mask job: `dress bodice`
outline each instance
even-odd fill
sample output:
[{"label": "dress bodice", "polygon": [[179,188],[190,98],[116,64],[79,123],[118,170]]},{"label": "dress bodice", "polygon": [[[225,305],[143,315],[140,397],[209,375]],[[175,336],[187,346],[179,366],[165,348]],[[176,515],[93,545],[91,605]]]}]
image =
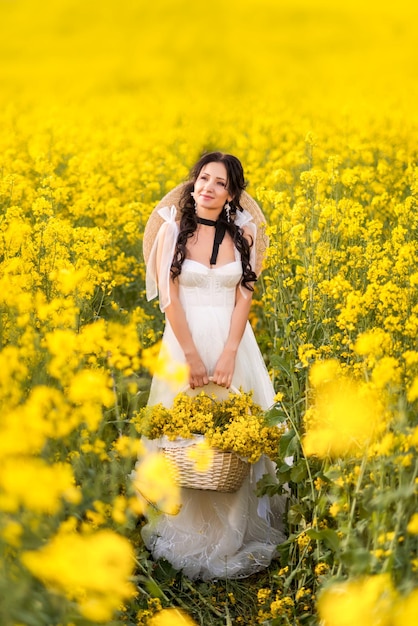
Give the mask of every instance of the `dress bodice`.
[{"label": "dress bodice", "polygon": [[236,296],[236,288],[242,276],[242,269],[240,261],[234,261],[223,265],[210,268],[196,261],[187,258],[183,263],[181,273],[179,277],[180,293],[180,298],[183,305],[187,309],[189,307],[222,307],[233,308]]}]

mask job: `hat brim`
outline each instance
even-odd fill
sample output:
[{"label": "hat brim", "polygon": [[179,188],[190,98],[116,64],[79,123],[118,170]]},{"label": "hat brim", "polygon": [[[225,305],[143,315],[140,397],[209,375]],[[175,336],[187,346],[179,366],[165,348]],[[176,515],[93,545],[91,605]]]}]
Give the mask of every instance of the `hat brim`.
[{"label": "hat brim", "polygon": [[[163,218],[158,214],[158,210],[166,206],[171,207],[173,204],[179,210],[179,203],[185,183],[179,185],[166,194],[159,202],[152,212],[145,227],[143,239],[143,254],[146,265],[158,232],[163,222]],[[269,241],[266,231],[266,219],[261,209],[257,203],[245,190],[241,195],[240,202],[241,206],[250,213],[257,228],[257,235],[255,244],[256,264],[254,270],[257,275],[261,274],[265,254]]]}]

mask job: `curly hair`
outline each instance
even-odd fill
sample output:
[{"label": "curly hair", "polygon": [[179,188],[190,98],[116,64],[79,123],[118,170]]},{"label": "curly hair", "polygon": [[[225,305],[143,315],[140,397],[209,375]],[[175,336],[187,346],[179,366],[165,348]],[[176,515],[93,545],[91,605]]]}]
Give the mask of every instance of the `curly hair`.
[{"label": "curly hair", "polygon": [[258,278],[250,265],[250,251],[255,242],[249,243],[242,230],[235,224],[233,219],[237,212],[244,210],[239,201],[246,186],[243,169],[240,161],[235,156],[219,152],[211,152],[203,155],[191,170],[189,182],[185,184],[179,203],[181,213],[180,228],[171,269],[171,276],[173,280],[180,275],[183,263],[186,257],[186,247],[187,241],[195,233],[197,226],[197,219],[194,201],[191,194],[194,189],[194,185],[203,167],[209,163],[218,162],[223,163],[227,172],[227,188],[233,200],[229,201],[231,221],[227,219],[225,208],[221,211],[218,219],[225,224],[226,230],[232,238],[234,245],[240,254],[242,269],[241,285],[249,290],[253,291],[252,283]]}]

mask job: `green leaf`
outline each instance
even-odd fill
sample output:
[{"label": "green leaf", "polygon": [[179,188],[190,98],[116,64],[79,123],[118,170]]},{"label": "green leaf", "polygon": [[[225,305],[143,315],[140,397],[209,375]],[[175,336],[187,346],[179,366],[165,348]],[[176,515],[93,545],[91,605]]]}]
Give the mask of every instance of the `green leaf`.
[{"label": "green leaf", "polygon": [[273,354],[270,358],[270,362],[272,366],[290,376],[292,373],[291,367],[288,361],[278,355]]},{"label": "green leaf", "polygon": [[292,506],[291,506],[288,511],[288,516],[287,516],[289,524],[297,525],[298,524],[304,519],[304,511],[300,504],[296,504]]},{"label": "green leaf", "polygon": [[273,426],[286,421],[287,417],[285,412],[282,407],[281,403],[277,403],[270,408],[270,409],[265,412],[265,417],[266,421],[269,426]]},{"label": "green leaf", "polygon": [[265,474],[257,483],[257,487],[256,492],[257,496],[262,496],[266,494],[272,496],[278,493],[279,489],[279,485],[275,477],[269,474]]},{"label": "green leaf", "polygon": [[404,485],[395,490],[389,490],[382,493],[378,493],[373,497],[369,503],[372,508],[380,510],[385,510],[392,504],[403,500],[407,500],[415,494],[416,490],[416,485]]},{"label": "green leaf", "polygon": [[319,541],[324,541],[326,545],[330,548],[335,552],[338,552],[340,547],[340,540],[338,535],[335,530],[329,529],[318,530],[314,529],[309,529],[305,532],[310,538]]},{"label": "green leaf", "polygon": [[353,574],[359,575],[368,572],[370,567],[370,563],[372,559],[372,556],[370,552],[364,548],[357,548],[351,549],[344,551],[341,555],[341,560],[345,565],[349,567]]},{"label": "green leaf", "polygon": [[148,592],[152,597],[159,598],[164,598],[165,596],[164,592],[163,591],[159,585],[157,584],[155,580],[151,579],[150,579],[146,581],[146,587]]},{"label": "green leaf", "polygon": [[279,453],[281,458],[284,458],[288,456],[292,456],[296,452],[297,448],[297,441],[296,434],[295,430],[291,429],[283,434],[280,439],[279,446]]},{"label": "green leaf", "polygon": [[290,479],[290,469],[291,469],[288,465],[284,464],[279,467],[276,473],[277,479],[280,485],[284,485],[288,483]]},{"label": "green leaf", "polygon": [[296,483],[301,482],[307,477],[307,470],[306,461],[302,460],[300,460],[297,464],[292,467],[290,474],[290,479],[294,482]]}]

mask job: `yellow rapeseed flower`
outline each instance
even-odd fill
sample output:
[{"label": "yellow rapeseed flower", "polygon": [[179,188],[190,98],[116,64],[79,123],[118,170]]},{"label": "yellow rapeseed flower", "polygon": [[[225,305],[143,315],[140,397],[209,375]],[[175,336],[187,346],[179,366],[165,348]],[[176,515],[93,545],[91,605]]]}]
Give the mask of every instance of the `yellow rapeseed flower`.
[{"label": "yellow rapeseed flower", "polygon": [[184,363],[174,362],[165,344],[156,344],[156,345],[143,351],[142,358],[144,366],[155,376],[163,380],[174,389],[178,389],[187,385],[189,377],[189,367]]},{"label": "yellow rapeseed flower", "polygon": [[81,492],[75,485],[73,471],[70,465],[65,463],[58,463],[50,464],[39,458],[23,457],[8,457],[0,462],[0,509],[12,512],[18,510],[20,506],[26,507],[30,510],[39,513],[53,514],[59,511],[64,501],[78,503],[81,497]]},{"label": "yellow rapeseed flower", "polygon": [[309,375],[309,380],[312,386],[316,388],[323,384],[333,380],[341,373],[341,365],[337,359],[328,359],[324,361],[319,361],[313,364],[310,370]]},{"label": "yellow rapeseed flower", "polygon": [[411,534],[418,535],[418,513],[414,513],[416,514],[413,514],[407,526],[407,531]]},{"label": "yellow rapeseed flower", "polygon": [[270,598],[272,592],[270,588],[259,588],[257,592],[257,597],[258,603],[263,604]]},{"label": "yellow rapeseed flower", "polygon": [[14,520],[6,520],[3,526],[0,530],[0,535],[5,543],[7,543],[12,546],[17,547],[21,544],[21,537],[23,532],[23,528],[21,524]]},{"label": "yellow rapeseed flower", "polygon": [[383,357],[377,361],[373,369],[371,379],[374,384],[379,388],[383,388],[388,385],[399,385],[401,381],[401,370],[397,359],[387,356],[389,357]]},{"label": "yellow rapeseed flower", "polygon": [[[313,367],[314,373],[311,379],[316,385],[313,403],[305,417],[306,434],[303,439],[303,444],[306,454],[324,457],[329,456],[339,456],[362,453],[382,433],[386,426],[386,416],[382,396],[372,386],[352,380],[346,376],[339,374],[335,363],[331,362],[329,371],[324,378],[326,365],[321,365],[319,375],[315,372],[319,369]],[[338,375],[334,378],[328,378],[334,371]]]},{"label": "yellow rapeseed flower", "polygon": [[103,405],[109,408],[114,403],[115,399],[112,389],[112,381],[106,372],[99,370],[84,369],[74,375],[68,388],[67,395],[70,400],[75,404],[92,403]]},{"label": "yellow rapeseed flower", "polygon": [[213,462],[214,452],[207,440],[202,440],[187,449],[187,458],[193,462],[195,470],[199,472],[203,472],[207,471],[211,467]]},{"label": "yellow rapeseed flower", "polygon": [[78,297],[93,294],[95,287],[94,282],[88,280],[89,276],[89,270],[87,265],[81,268],[68,267],[53,271],[50,276],[51,279],[56,281],[59,292],[65,295],[76,293]]},{"label": "yellow rapeseed flower", "polygon": [[121,435],[114,443],[113,446],[119,455],[123,457],[136,457],[144,453],[145,448],[142,441],[138,438],[133,438],[125,435]]},{"label": "yellow rapeseed flower", "polygon": [[418,589],[416,589],[404,597],[399,597],[395,605],[393,612],[393,620],[391,626],[406,626],[418,624]]},{"label": "yellow rapeseed flower", "polygon": [[160,510],[168,514],[174,515],[178,513],[180,505],[180,491],[176,481],[172,466],[161,452],[147,454],[137,463],[133,482],[134,486],[138,493],[139,497],[145,499],[146,502],[155,506]]},{"label": "yellow rapeseed flower", "polygon": [[29,570],[49,587],[60,592],[77,601],[80,611],[86,618],[100,622],[110,621],[114,612],[120,605],[122,601],[133,596],[136,592],[134,587],[129,581],[134,565],[134,552],[128,540],[109,530],[102,530],[93,534],[81,535],[74,533],[60,532],[45,546],[39,550],[25,551],[22,556],[22,561]]},{"label": "yellow rapeseed flower", "polygon": [[179,609],[175,608],[171,608],[165,609],[153,616],[148,622],[149,626],[197,626],[195,621],[189,617],[186,613]]},{"label": "yellow rapeseed flower", "polygon": [[354,351],[360,355],[372,355],[375,357],[380,357],[392,346],[392,340],[390,334],[379,328],[374,328],[365,332],[364,332],[358,336],[354,346]]},{"label": "yellow rapeseed flower", "polygon": [[407,393],[407,397],[409,402],[413,402],[418,399],[418,376],[414,376],[416,377],[413,379],[412,383],[409,387]]},{"label": "yellow rapeseed flower", "polygon": [[391,610],[396,597],[389,574],[381,574],[334,584],[327,588],[320,594],[317,606],[321,623],[325,626],[374,626],[391,626]]}]

